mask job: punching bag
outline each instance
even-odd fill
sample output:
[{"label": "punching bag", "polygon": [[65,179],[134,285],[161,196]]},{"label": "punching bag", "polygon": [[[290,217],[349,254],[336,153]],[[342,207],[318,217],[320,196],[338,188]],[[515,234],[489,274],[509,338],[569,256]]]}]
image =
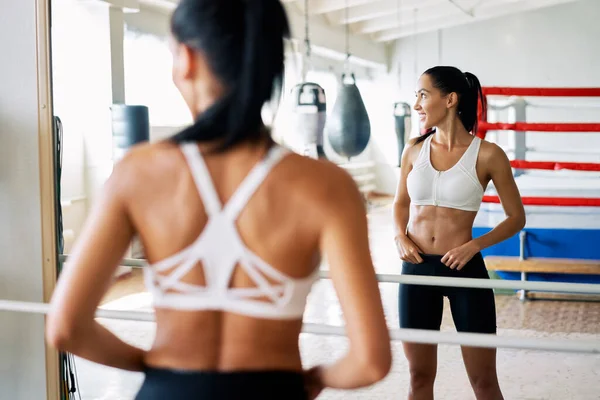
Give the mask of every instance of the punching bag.
[{"label": "punching bag", "polygon": [[402,102],[398,102],[394,104],[395,132],[396,132],[398,147],[398,167],[401,163],[402,153],[406,143],[410,135],[411,129],[411,109],[409,104]]},{"label": "punching bag", "polygon": [[363,152],[367,146],[370,139],[370,121],[359,90],[356,84],[355,76],[351,73],[352,83],[345,82],[345,74],[343,74],[340,85],[337,98],[331,114],[328,118],[326,129],[329,140],[332,147],[339,155],[349,158],[356,156]]},{"label": "punching bag", "polygon": [[292,88],[288,102],[289,106],[289,114],[285,138],[286,143],[300,154],[314,158],[325,158],[323,146],[323,135],[326,119],[326,98],[324,90],[320,85],[310,82],[305,82],[299,84]]},{"label": "punching bag", "polygon": [[117,161],[122,158],[129,148],[136,144],[149,141],[149,135],[150,131],[149,122],[149,112],[147,106],[135,105],[115,104],[111,106],[112,118],[113,148],[113,160]]}]

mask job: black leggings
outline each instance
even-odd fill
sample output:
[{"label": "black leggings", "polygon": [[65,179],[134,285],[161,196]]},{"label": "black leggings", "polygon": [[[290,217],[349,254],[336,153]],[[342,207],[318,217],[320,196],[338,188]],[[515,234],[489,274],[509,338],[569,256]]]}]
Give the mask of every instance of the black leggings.
[{"label": "black leggings", "polygon": [[237,400],[250,399],[273,400],[307,400],[308,396],[305,390],[302,374],[298,372],[276,371],[234,372],[216,372],[178,371],[166,369],[148,368],[145,372],[145,380],[135,399],[140,400],[190,400],[194,399],[203,400]]},{"label": "black leggings", "polygon": [[[494,294],[492,289],[465,288],[400,284],[398,300],[399,304],[400,327],[405,328],[431,330],[440,330],[443,310],[443,296],[448,297],[455,326],[458,332],[485,333],[492,334],[496,333],[496,315]],[[442,255],[421,255],[424,263],[414,264],[403,261],[402,274],[411,275],[489,279],[482,255],[478,252],[460,271],[451,269],[441,262]]]}]

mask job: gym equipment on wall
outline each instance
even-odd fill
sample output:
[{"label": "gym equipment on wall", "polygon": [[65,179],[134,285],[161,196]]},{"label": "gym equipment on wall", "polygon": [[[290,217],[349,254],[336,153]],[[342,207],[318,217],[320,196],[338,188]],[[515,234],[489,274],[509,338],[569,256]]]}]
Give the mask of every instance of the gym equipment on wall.
[{"label": "gym equipment on wall", "polygon": [[404,102],[396,102],[394,105],[395,130],[397,138],[398,148],[398,166],[402,165],[401,164],[402,153],[411,132],[412,127],[411,122],[411,108],[409,104]]}]

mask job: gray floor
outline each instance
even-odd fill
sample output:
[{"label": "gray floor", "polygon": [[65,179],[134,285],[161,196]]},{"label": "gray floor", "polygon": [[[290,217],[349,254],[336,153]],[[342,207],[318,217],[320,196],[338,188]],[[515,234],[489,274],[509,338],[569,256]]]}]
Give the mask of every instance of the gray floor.
[{"label": "gray floor", "polygon": [[[586,399],[600,399],[600,356],[521,350],[500,349],[498,353],[498,366],[500,382],[506,399]],[[538,301],[522,304],[513,296],[497,296],[499,335],[600,340],[600,303]],[[78,359],[77,364],[82,400],[132,400],[142,380],[141,374],[129,373],[100,366]],[[406,399],[408,379],[407,365],[400,343],[394,343],[394,364],[392,372],[384,381],[366,390],[347,392],[328,390],[319,399]],[[439,346],[438,377],[436,383],[436,399],[474,399],[461,359],[458,346]],[[384,207],[369,214],[373,255],[378,272],[399,273],[399,266],[392,240],[389,209]],[[305,321],[341,326],[344,321],[330,281],[320,281],[315,286],[309,300]],[[305,334],[301,338],[301,349],[306,366],[331,362],[343,353],[346,347],[346,339],[339,337],[330,337]],[[107,327],[132,344],[149,348],[155,327],[152,323],[110,320],[103,320]],[[381,291],[389,326],[393,328],[397,327],[396,284],[381,284]],[[128,294],[103,306],[115,309],[147,309],[149,299],[146,293]],[[442,330],[447,331],[455,330],[450,316],[446,309]]]}]

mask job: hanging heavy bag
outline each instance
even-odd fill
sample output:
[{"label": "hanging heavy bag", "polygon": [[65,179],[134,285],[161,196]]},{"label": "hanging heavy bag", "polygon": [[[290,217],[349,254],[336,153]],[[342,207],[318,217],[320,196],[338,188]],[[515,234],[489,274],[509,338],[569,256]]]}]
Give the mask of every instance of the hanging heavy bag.
[{"label": "hanging heavy bag", "polygon": [[395,130],[397,138],[398,148],[398,165],[400,167],[403,150],[408,139],[411,131],[411,109],[409,104],[402,102],[398,102],[394,104],[394,108]]},{"label": "hanging heavy bag", "polygon": [[136,144],[149,141],[150,130],[149,115],[148,107],[139,105],[113,104],[111,108],[112,118],[113,148],[113,158],[115,162],[122,158],[129,148]]},{"label": "hanging heavy bag", "polygon": [[324,90],[320,85],[310,82],[305,82],[299,84],[292,88],[288,102],[289,106],[289,114],[286,132],[284,134],[286,144],[288,144],[298,153],[314,158],[325,158],[325,154],[323,148],[323,135],[326,119],[326,98]]},{"label": "hanging heavy bag", "polygon": [[331,145],[334,151],[340,155],[349,158],[356,156],[363,152],[367,146],[370,139],[370,121],[359,90],[356,84],[355,76],[351,73],[352,83],[347,83],[343,74],[339,88],[338,95],[331,114],[327,118],[326,131]]}]

